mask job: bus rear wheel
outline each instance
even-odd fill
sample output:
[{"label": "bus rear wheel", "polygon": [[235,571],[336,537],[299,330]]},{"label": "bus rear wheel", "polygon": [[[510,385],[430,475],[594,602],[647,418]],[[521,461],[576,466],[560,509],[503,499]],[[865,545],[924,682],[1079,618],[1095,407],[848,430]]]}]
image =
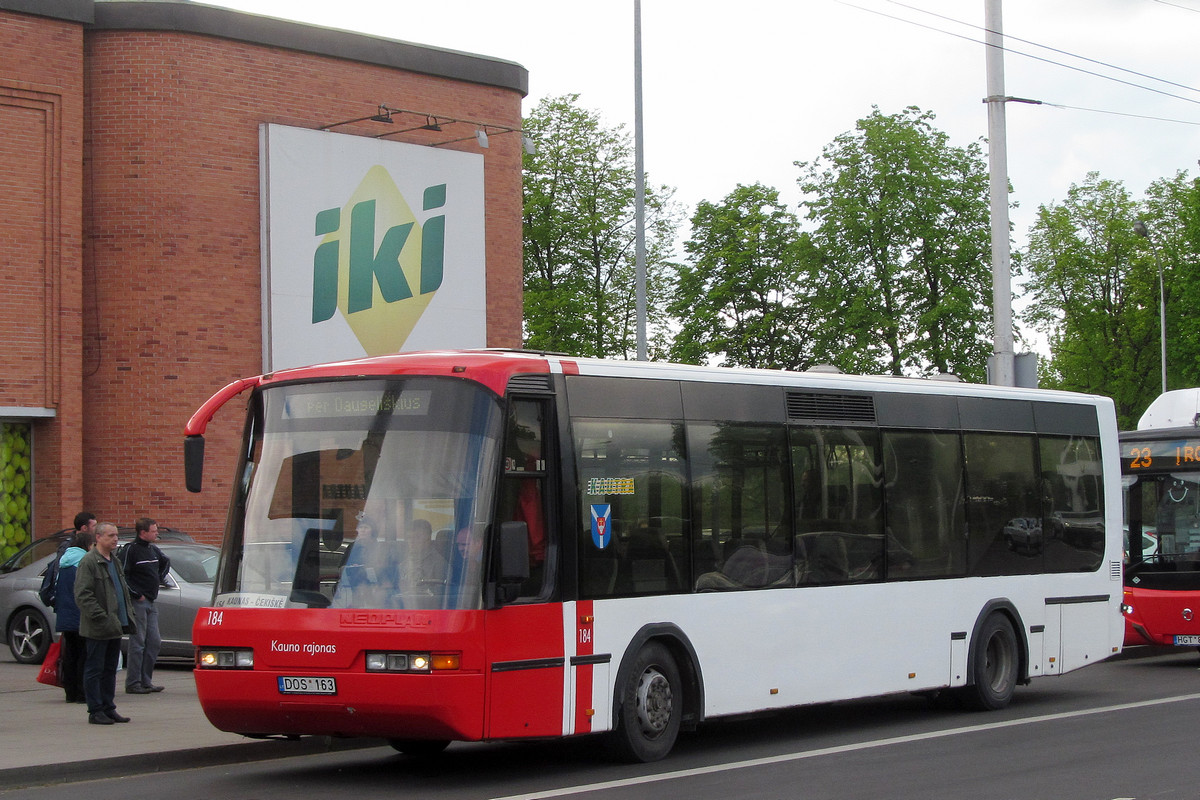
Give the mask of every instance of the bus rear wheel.
[{"label": "bus rear wheel", "polygon": [[650,642],[639,651],[620,690],[620,703],[617,722],[611,740],[615,754],[624,760],[639,762],[650,762],[660,760],[670,752],[677,738],[682,718],[682,691],[678,667],[668,649],[660,643]]},{"label": "bus rear wheel", "polygon": [[388,744],[395,750],[406,755],[417,756],[435,756],[444,751],[450,744],[449,740],[427,740],[394,738],[388,740]]},{"label": "bus rear wheel", "polygon": [[971,666],[972,683],[963,689],[962,699],[969,707],[979,710],[1000,710],[1009,704],[1019,678],[1020,656],[1015,633],[1010,622],[1003,614],[994,613],[986,618],[978,633],[973,650],[974,654]]}]

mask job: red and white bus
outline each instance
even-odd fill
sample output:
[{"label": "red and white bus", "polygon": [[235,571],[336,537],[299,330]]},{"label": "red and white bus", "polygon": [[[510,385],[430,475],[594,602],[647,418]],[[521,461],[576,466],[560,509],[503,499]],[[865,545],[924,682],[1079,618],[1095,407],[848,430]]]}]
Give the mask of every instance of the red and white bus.
[{"label": "red and white bus", "polygon": [[189,489],[200,488],[204,430],[220,406],[249,389],[244,437],[212,608],[200,611],[194,630],[198,699],[215,727],[237,733],[385,737],[402,752],[436,752],[454,740],[499,740],[601,733],[627,758],[648,761],[666,756],[679,734],[708,718],[899,692],[951,693],[979,708],[1003,708],[1018,684],[1101,661],[1121,646],[1121,499],[1115,414],[1107,398],[930,380],[706,368],[486,350],[404,354],[282,371],[232,383],[198,410],[185,429]]},{"label": "red and white bus", "polygon": [[1154,645],[1200,647],[1200,427],[1200,388],[1167,391],[1153,402],[1139,421],[1137,430],[1120,433],[1123,479],[1126,487],[1127,557],[1125,580],[1126,645]]}]

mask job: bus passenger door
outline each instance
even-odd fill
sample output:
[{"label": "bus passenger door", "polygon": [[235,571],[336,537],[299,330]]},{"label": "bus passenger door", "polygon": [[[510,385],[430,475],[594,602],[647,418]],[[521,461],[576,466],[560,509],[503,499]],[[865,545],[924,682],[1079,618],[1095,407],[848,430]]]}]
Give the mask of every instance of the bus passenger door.
[{"label": "bus passenger door", "polygon": [[488,738],[501,738],[562,735],[563,731],[566,660],[561,604],[549,603],[559,546],[551,503],[554,468],[550,426],[552,402],[548,397],[510,398],[504,454],[504,470],[493,528],[497,533],[502,521],[525,521],[529,539],[530,577],[519,588],[517,601],[487,612],[486,644],[489,692]]}]

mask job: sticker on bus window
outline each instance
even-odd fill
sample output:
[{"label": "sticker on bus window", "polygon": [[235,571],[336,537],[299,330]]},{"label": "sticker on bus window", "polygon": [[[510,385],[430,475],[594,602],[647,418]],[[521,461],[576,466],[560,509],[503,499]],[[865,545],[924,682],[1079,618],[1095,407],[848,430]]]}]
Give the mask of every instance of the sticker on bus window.
[{"label": "sticker on bus window", "polygon": [[586,488],[587,493],[591,495],[635,495],[635,483],[633,478],[592,478],[587,481]]},{"label": "sticker on bus window", "polygon": [[593,542],[598,549],[605,549],[612,541],[611,525],[611,504],[592,504],[590,508],[591,516],[591,530]]},{"label": "sticker on bus window", "polygon": [[285,608],[287,604],[287,595],[281,595],[245,592],[224,594],[217,596],[213,605],[219,607],[266,608]]}]

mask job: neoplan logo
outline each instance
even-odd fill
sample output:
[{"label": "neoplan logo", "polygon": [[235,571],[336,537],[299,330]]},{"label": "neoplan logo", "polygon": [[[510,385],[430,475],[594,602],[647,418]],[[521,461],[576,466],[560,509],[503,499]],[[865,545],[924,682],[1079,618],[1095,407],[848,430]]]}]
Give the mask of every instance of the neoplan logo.
[{"label": "neoplan logo", "polygon": [[[323,237],[313,255],[312,324],[327,321],[340,311],[368,355],[377,355],[399,351],[442,283],[444,268],[445,214],[435,214],[420,223],[385,169],[379,165],[370,169],[344,208],[325,209],[315,216],[315,236]],[[423,214],[445,207],[447,184],[438,184],[424,189],[421,207]]]}]

